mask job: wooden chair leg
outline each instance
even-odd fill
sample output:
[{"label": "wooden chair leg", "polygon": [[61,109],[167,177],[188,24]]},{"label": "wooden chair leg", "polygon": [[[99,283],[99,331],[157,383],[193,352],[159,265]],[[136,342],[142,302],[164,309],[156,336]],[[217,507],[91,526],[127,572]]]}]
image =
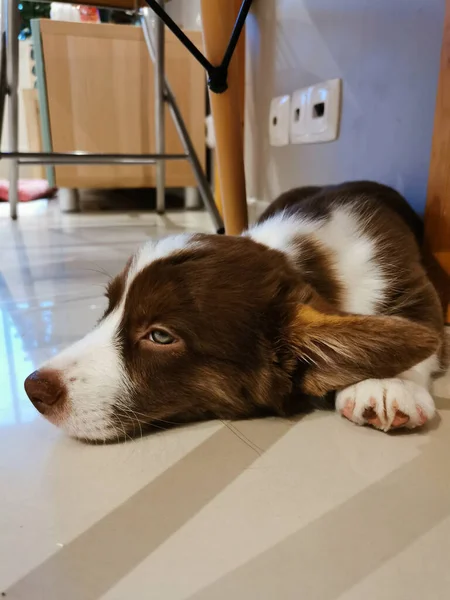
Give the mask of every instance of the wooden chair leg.
[{"label": "wooden chair leg", "polygon": [[450,75],[450,0],[446,0],[446,11],[444,27],[437,95],[428,185],[427,203],[425,214],[425,237],[426,247],[433,255],[438,267],[433,272],[436,276],[434,282],[443,301],[446,314],[447,324],[450,324],[450,176]]},{"label": "wooden chair leg", "polygon": [[[220,184],[226,234],[237,235],[248,225],[243,152],[243,138],[241,125],[239,96],[239,73],[237,61],[232,59],[228,74],[228,90],[221,94],[210,93],[211,108],[214,124],[216,143],[216,154],[217,166]],[[205,51],[208,59],[213,65],[219,65],[223,57],[236,17],[234,3],[227,0],[201,0],[202,21]]]}]

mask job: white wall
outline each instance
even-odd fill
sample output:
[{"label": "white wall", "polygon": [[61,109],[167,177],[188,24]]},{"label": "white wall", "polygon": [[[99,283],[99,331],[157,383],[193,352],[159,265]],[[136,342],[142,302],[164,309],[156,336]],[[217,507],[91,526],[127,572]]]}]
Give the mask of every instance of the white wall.
[{"label": "white wall", "polygon": [[173,0],[166,4],[165,8],[174,21],[181,27],[190,30],[196,30],[200,28],[199,26],[200,0]]},{"label": "white wall", "polygon": [[[247,31],[248,49],[246,162],[249,195],[264,200],[270,200],[282,191],[298,185],[330,183],[350,179],[370,178],[393,185],[402,192],[420,213],[424,209],[445,2],[441,0],[261,0],[255,3],[253,14],[249,16]],[[267,126],[270,98],[327,79],[336,77],[343,78],[343,100],[340,138],[335,142],[325,144],[288,146],[284,148],[272,148],[268,145]]]}]

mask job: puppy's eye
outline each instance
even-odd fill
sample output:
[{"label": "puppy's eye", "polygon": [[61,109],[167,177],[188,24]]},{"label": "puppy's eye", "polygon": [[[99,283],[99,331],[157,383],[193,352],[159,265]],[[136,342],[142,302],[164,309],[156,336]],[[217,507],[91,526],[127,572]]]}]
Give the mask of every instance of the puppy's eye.
[{"label": "puppy's eye", "polygon": [[172,344],[175,340],[173,336],[166,331],[161,329],[154,329],[148,334],[148,339],[154,343],[162,345],[167,345]]}]

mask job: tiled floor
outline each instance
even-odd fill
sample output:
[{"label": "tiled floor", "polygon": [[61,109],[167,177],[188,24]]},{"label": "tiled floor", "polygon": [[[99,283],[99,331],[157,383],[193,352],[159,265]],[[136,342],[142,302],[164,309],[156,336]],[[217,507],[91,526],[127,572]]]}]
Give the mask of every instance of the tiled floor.
[{"label": "tiled floor", "polygon": [[359,428],[330,413],[317,413],[291,421],[271,419],[233,424],[234,431],[217,422],[190,425],[120,445],[90,446],[70,440],[40,417],[23,394],[23,379],[36,365],[89,330],[103,310],[102,287],[108,275],[117,272],[140,241],[175,230],[209,229],[208,217],[199,213],[175,214],[162,218],[152,214],[89,214],[62,217],[43,202],[21,207],[21,221],[12,224],[0,205],[0,487],[0,590],[10,599],[41,600],[204,600],[277,600],[376,600],[449,599],[450,583],[450,376],[440,380],[435,389],[441,417],[428,428],[416,433],[390,435]]}]

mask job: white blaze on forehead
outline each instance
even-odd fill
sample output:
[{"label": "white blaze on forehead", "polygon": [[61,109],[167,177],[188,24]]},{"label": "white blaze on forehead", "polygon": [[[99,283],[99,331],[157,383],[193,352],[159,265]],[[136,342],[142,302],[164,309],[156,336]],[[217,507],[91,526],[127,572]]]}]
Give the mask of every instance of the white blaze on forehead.
[{"label": "white blaze on forehead", "polygon": [[168,257],[173,254],[184,249],[193,244],[191,234],[184,233],[145,243],[137,252],[133,260],[127,276],[127,288],[139,272],[156,260]]}]

